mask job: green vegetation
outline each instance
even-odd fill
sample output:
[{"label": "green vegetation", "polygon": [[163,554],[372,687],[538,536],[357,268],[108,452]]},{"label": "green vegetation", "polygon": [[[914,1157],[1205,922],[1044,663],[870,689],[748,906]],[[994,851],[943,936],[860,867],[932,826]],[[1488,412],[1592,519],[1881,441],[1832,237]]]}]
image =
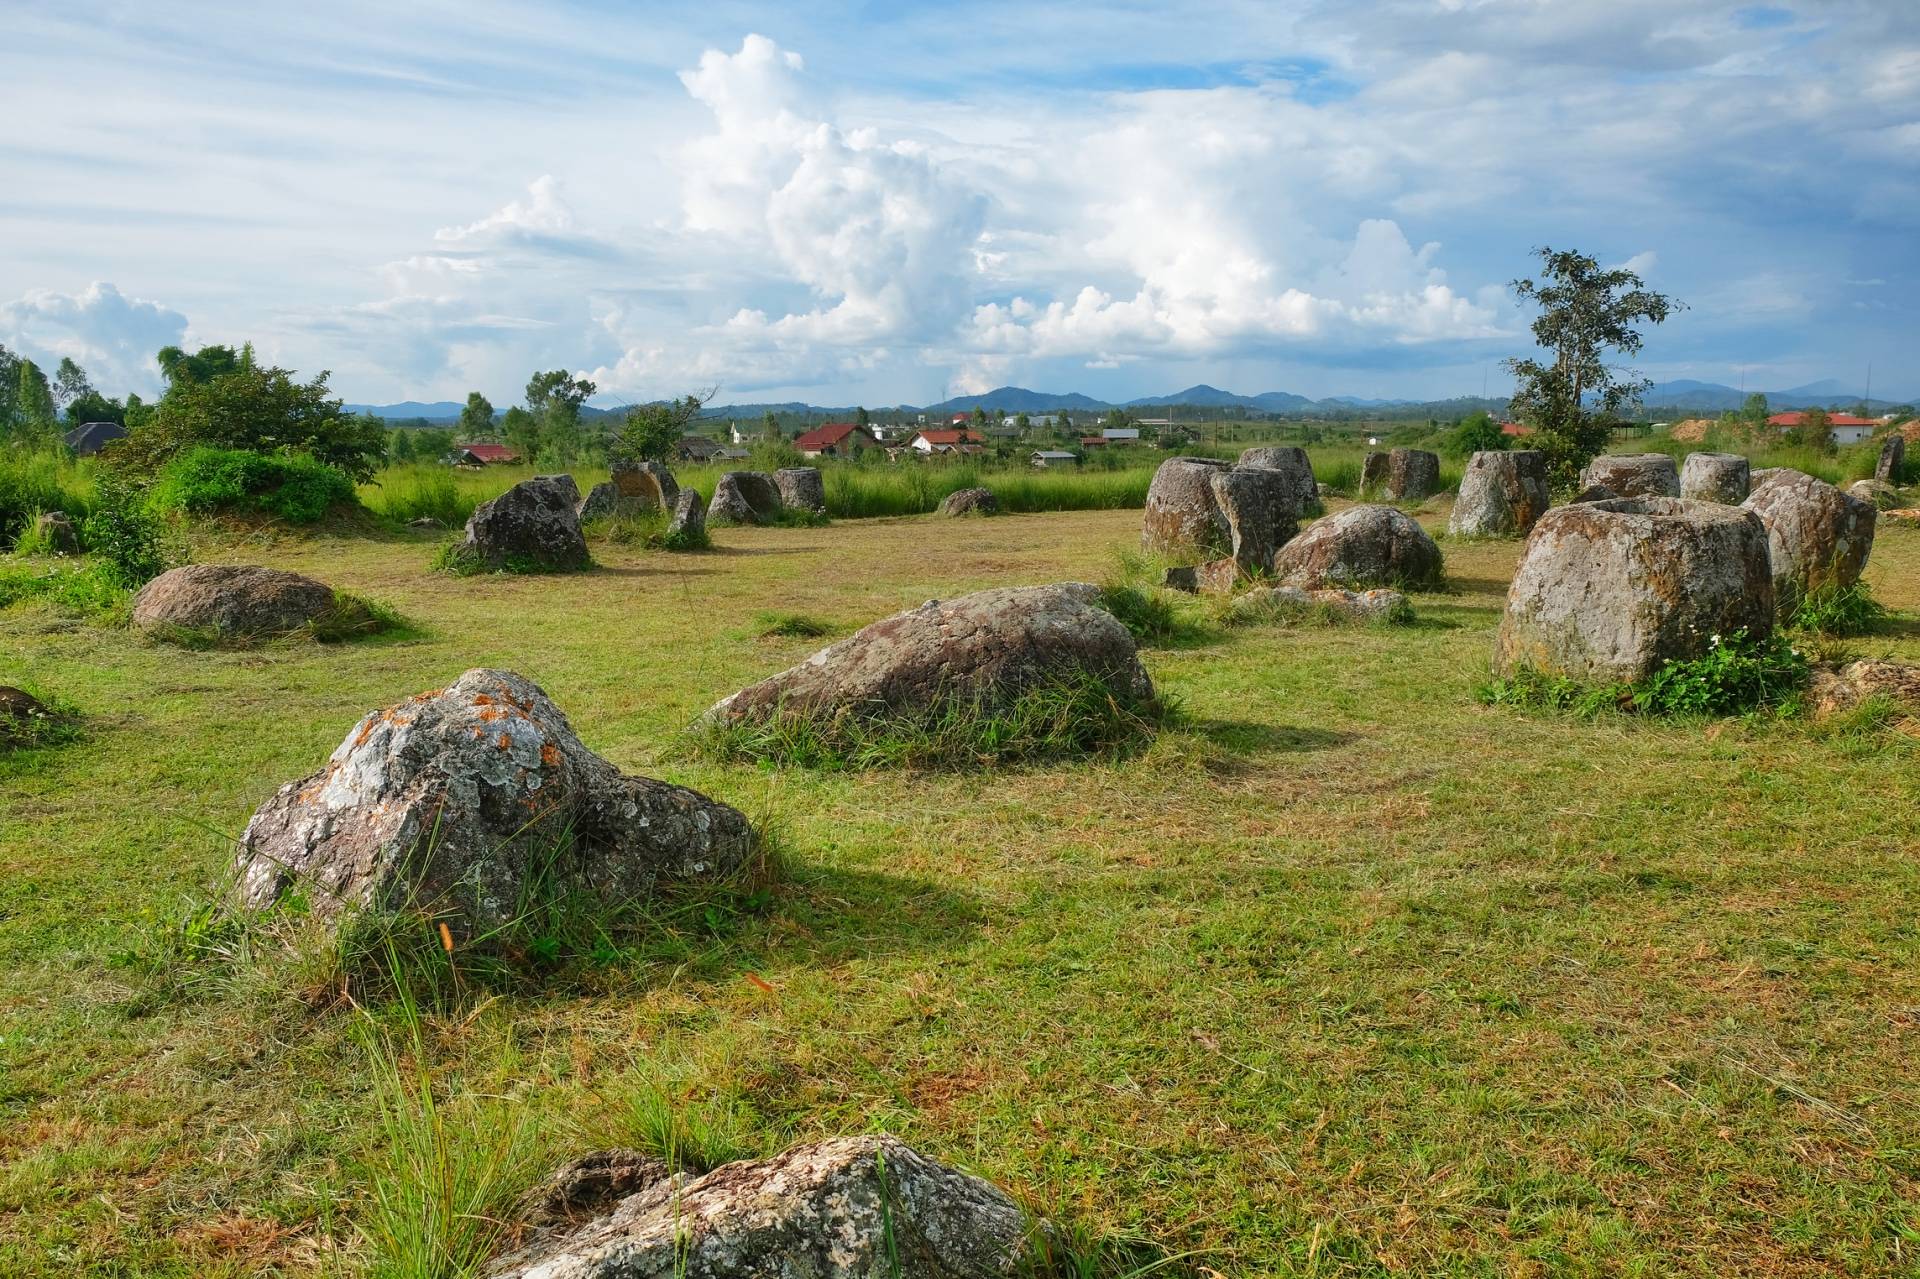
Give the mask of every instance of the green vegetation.
[{"label": "green vegetation", "polygon": [[1793,628],[1825,636],[1839,637],[1871,634],[1883,629],[1888,619],[1887,610],[1875,599],[1866,582],[1856,582],[1845,585],[1830,581],[1805,594],[1790,610],[1789,623]]},{"label": "green vegetation", "polygon": [[829,622],[804,614],[762,611],[755,614],[753,621],[754,633],[758,638],[819,638],[833,633],[840,628]]},{"label": "green vegetation", "polygon": [[313,524],[329,514],[359,504],[353,483],[339,470],[302,455],[274,455],[239,449],[196,447],[176,457],[162,468],[148,498],[153,510],[196,514],[263,515],[298,525]]},{"label": "green vegetation", "polygon": [[59,451],[49,449],[17,449],[0,451],[0,549],[11,549],[21,534],[27,530],[41,511],[64,510],[78,526],[94,506],[92,467],[68,461]]},{"label": "green vegetation", "polygon": [[[349,1278],[464,1256],[537,1172],[609,1143],[678,1150],[688,1165],[878,1127],[1008,1185],[1027,1206],[1071,1225],[1065,1250],[1104,1269],[1136,1238],[1234,1276],[1901,1274],[1912,1262],[1920,1117],[1911,1078],[1915,775],[1912,723],[1879,703],[1841,721],[1512,714],[1474,699],[1517,553],[1511,542],[1449,545],[1450,591],[1416,595],[1416,627],[1242,626],[1144,653],[1181,720],[1130,754],[868,775],[681,754],[676,737],[712,701],[817,648],[817,637],[740,638],[763,610],[856,622],[993,584],[1099,579],[1140,530],[1137,510],[1084,510],[952,526],[928,520],[717,532],[714,556],[683,560],[597,543],[606,572],[473,583],[422,573],[419,541],[321,534],[245,542],[246,554],[400,606],[422,629],[404,644],[188,654],[61,618],[31,599],[0,610],[12,682],[73,698],[85,737],[2,770],[0,841],[1,1274]],[[551,691],[587,744],[624,768],[703,790],[779,831],[783,862],[763,901],[665,902],[666,928],[617,933],[603,960],[588,933],[551,929],[553,961],[503,978],[348,984],[292,911],[245,931],[194,913],[231,862],[231,838],[278,785],[318,767],[360,715],[477,664],[519,668]],[[1868,571],[1873,594],[1898,614],[1874,650],[1920,662],[1920,531],[1884,526]],[[449,970],[423,920],[394,946]],[[398,991],[418,991],[417,1037]]]},{"label": "green vegetation", "polygon": [[1809,660],[1785,637],[1777,634],[1758,639],[1738,630],[1729,636],[1711,636],[1708,651],[1697,659],[1669,660],[1641,684],[1587,684],[1565,677],[1524,670],[1482,686],[1479,696],[1489,704],[1572,712],[1585,716],[1616,709],[1658,717],[1718,717],[1773,711],[1789,717],[1799,712],[1799,695],[1812,675]]}]

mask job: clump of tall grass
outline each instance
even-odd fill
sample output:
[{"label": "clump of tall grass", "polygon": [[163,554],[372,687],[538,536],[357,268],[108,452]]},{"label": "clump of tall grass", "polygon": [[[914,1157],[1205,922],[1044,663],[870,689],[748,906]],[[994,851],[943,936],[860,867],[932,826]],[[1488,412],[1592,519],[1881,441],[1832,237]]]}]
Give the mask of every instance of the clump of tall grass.
[{"label": "clump of tall grass", "polygon": [[711,539],[704,526],[673,530],[670,513],[659,509],[652,509],[594,519],[583,526],[583,534],[590,540],[602,540],[618,545],[676,552],[691,552],[711,549]]},{"label": "clump of tall grass", "polygon": [[1758,638],[1739,631],[1725,637],[1714,635],[1707,651],[1697,658],[1671,659],[1640,683],[1590,683],[1525,668],[1481,685],[1476,694],[1487,704],[1591,716],[1612,710],[1662,718],[1727,717],[1767,711],[1789,718],[1800,711],[1800,697],[1813,673],[1807,656],[1778,634]]},{"label": "clump of tall grass", "polygon": [[1786,616],[1786,625],[1825,636],[1854,636],[1874,633],[1884,626],[1889,612],[1872,594],[1866,583],[1858,581],[1846,584],[1831,580],[1803,594],[1789,606]]},{"label": "clump of tall grass", "polygon": [[826,770],[864,770],[895,767],[941,769],[1090,756],[1120,757],[1147,743],[1174,715],[1171,706],[1160,699],[1139,699],[1086,672],[1052,675],[1003,700],[961,696],[933,698],[926,707],[871,711],[855,708],[820,710],[797,706],[779,706],[762,718],[735,721],[703,720],[688,732],[688,747],[696,754],[722,760],[748,760]]},{"label": "clump of tall grass", "polygon": [[79,526],[95,506],[92,463],[68,458],[63,451],[47,450],[12,450],[0,455],[0,549],[9,549],[42,511],[63,511]]},{"label": "clump of tall grass", "polygon": [[449,528],[463,526],[483,499],[472,489],[462,489],[448,467],[412,465],[384,470],[373,483],[362,488],[363,501],[378,513],[398,523],[409,523],[415,520],[431,519]]}]

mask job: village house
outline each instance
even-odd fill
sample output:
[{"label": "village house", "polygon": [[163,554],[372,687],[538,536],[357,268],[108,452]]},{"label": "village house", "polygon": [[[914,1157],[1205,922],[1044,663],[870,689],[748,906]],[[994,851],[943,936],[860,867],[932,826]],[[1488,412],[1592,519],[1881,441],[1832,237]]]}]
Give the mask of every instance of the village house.
[{"label": "village house", "polygon": [[803,433],[794,439],[794,445],[802,455],[808,458],[851,456],[865,449],[877,447],[878,441],[870,430],[855,423],[843,422],[826,424]]},{"label": "village house", "polygon": [[1073,452],[1061,450],[1040,450],[1031,454],[1030,461],[1033,466],[1042,468],[1077,465],[1079,459]]},{"label": "village house", "polygon": [[1100,436],[1081,436],[1078,442],[1083,449],[1106,447],[1110,442],[1102,435]]},{"label": "village house", "polygon": [[1141,430],[1135,427],[1123,428],[1102,428],[1101,437],[1108,443],[1119,445],[1138,444],[1141,438]]},{"label": "village house", "polygon": [[976,454],[984,451],[984,439],[970,430],[962,428],[925,430],[917,431],[909,446],[924,456],[959,454]]},{"label": "village house", "polygon": [[64,438],[68,448],[78,456],[89,456],[97,454],[107,443],[127,437],[128,432],[123,425],[113,422],[88,422],[67,432]]},{"label": "village house", "polygon": [[[1883,424],[1881,420],[1842,413],[1831,413],[1828,418],[1834,442],[1839,445],[1857,444],[1870,438],[1875,430]],[[1806,412],[1796,411],[1771,415],[1767,420],[1768,426],[1782,430],[1799,427],[1805,422]]]},{"label": "village house", "polygon": [[711,461],[721,453],[722,447],[718,442],[706,436],[682,436],[675,450],[678,460],[697,463]]},{"label": "village house", "polygon": [[508,464],[520,461],[520,455],[513,449],[502,444],[474,443],[455,446],[451,454],[451,459],[455,465],[477,467],[496,464]]}]

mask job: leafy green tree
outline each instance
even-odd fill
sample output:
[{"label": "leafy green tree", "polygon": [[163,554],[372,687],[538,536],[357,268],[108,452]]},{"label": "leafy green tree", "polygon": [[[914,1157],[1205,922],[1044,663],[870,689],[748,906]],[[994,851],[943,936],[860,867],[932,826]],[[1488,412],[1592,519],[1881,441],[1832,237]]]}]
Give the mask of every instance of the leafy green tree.
[{"label": "leafy green tree", "polygon": [[621,461],[649,461],[664,462],[670,459],[677,444],[697,419],[705,401],[700,396],[688,395],[681,400],[637,406],[629,410],[609,449],[610,458]]},{"label": "leafy green tree", "polygon": [[1491,415],[1483,410],[1468,416],[1450,432],[1447,445],[1450,452],[1459,457],[1468,457],[1478,451],[1501,451],[1507,449],[1509,441]]},{"label": "leafy green tree", "polygon": [[972,414],[972,425],[976,428],[984,428],[988,419],[985,409],[980,406],[976,406]]},{"label": "leafy green tree", "polygon": [[775,412],[768,410],[763,413],[762,426],[762,436],[764,441],[770,443],[777,442],[782,439],[782,435]]},{"label": "leafy green tree", "polygon": [[[206,383],[223,374],[238,371],[243,363],[243,354],[226,345],[209,345],[192,354],[185,353],[181,348],[173,346],[162,347],[156,358],[169,389],[184,382]],[[244,349],[244,361],[253,362],[250,342]]]},{"label": "leafy green tree", "polygon": [[38,438],[50,437],[57,422],[56,404],[48,379],[33,360],[23,358],[18,361],[14,410],[16,421],[16,434]]},{"label": "leafy green tree", "polygon": [[52,392],[56,407],[67,411],[74,402],[84,396],[92,396],[96,394],[83,369],[70,357],[63,356],[58,364],[52,383]]},{"label": "leafy green tree", "polygon": [[856,407],[855,414],[855,424],[862,428],[870,427],[871,421],[868,410],[863,407]]},{"label": "leafy green tree", "polygon": [[1755,393],[1748,396],[1738,414],[1739,421],[1754,433],[1764,432],[1770,412],[1770,407],[1765,394]]},{"label": "leafy green tree", "polygon": [[90,388],[67,403],[65,409],[66,421],[73,426],[91,422],[115,422],[125,425],[127,409],[118,401],[105,396]]},{"label": "leafy green tree", "polygon": [[412,430],[414,458],[419,461],[432,461],[444,458],[450,454],[456,442],[455,434],[451,429],[429,427]]},{"label": "leafy green tree", "polygon": [[186,449],[203,445],[270,453],[303,453],[340,470],[358,482],[369,478],[385,456],[385,426],[372,415],[346,415],[340,401],[330,396],[325,370],[306,382],[297,381],[290,370],[258,366],[235,357],[232,368],[201,382],[192,374],[174,376],[167,393],[129,436],[119,452],[125,464],[152,472]]},{"label": "leafy green tree", "polygon": [[1821,408],[1812,406],[1803,413],[1798,424],[1786,429],[1783,435],[1783,441],[1790,445],[1809,448],[1825,453],[1836,452],[1836,446],[1832,430],[1830,413]]},{"label": "leafy green tree", "polygon": [[1017,414],[1015,418],[1015,428],[1023,436],[1029,431],[1031,423],[1028,414],[1024,411]]},{"label": "leafy green tree", "polygon": [[1665,295],[1646,289],[1640,275],[1626,268],[1604,269],[1589,255],[1543,247],[1535,251],[1542,264],[1541,280],[1517,279],[1512,286],[1520,299],[1541,309],[1530,327],[1548,359],[1514,358],[1505,362],[1518,383],[1510,405],[1514,415],[1536,429],[1528,444],[1546,453],[1551,480],[1559,487],[1572,487],[1579,470],[1605,447],[1622,408],[1634,400],[1651,382],[1606,364],[1609,352],[1636,354],[1644,343],[1637,325],[1662,322],[1682,306]]},{"label": "leafy green tree", "polygon": [[526,388],[526,405],[540,422],[540,451],[551,455],[561,464],[569,463],[579,454],[581,446],[580,419],[583,404],[597,389],[593,382],[572,376],[566,369],[534,373]]},{"label": "leafy green tree", "polygon": [[395,463],[409,463],[416,459],[414,432],[406,429],[399,429],[389,432],[387,453],[390,460]]},{"label": "leafy green tree", "polygon": [[504,441],[524,459],[532,460],[540,449],[542,432],[540,419],[527,408],[516,406],[508,409],[500,420]]},{"label": "leafy green tree", "polygon": [[481,392],[473,391],[468,396],[459,417],[459,431],[470,441],[488,438],[492,435],[494,428],[494,407]]}]

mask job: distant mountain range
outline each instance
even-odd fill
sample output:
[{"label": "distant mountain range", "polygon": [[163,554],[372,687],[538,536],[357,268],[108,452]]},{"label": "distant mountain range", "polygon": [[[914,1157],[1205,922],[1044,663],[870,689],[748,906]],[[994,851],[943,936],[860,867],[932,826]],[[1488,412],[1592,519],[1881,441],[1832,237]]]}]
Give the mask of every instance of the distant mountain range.
[{"label": "distant mountain range", "polygon": [[[1279,390],[1246,396],[1201,383],[1167,395],[1140,397],[1116,403],[1074,392],[1056,393],[1006,386],[982,394],[961,396],[924,406],[904,405],[872,407],[874,415],[926,414],[932,417],[972,412],[976,408],[1009,413],[1104,412],[1111,408],[1233,408],[1276,414],[1345,413],[1390,410],[1432,410],[1432,415],[1470,412],[1482,407],[1504,412],[1505,398],[1456,397],[1438,400],[1382,399],[1336,396],[1315,399]],[[1715,383],[1684,379],[1655,384],[1643,400],[1647,408],[1657,411],[1717,412],[1741,407],[1750,392]],[[1860,394],[1832,378],[1781,391],[1763,392],[1774,409],[1793,409],[1817,406],[1851,408],[1862,402]],[[709,418],[757,418],[769,410],[778,414],[852,416],[853,406],[817,406],[798,402],[710,405],[702,415]],[[385,405],[347,404],[345,409],[395,420],[423,419],[437,423],[457,420],[463,406],[457,402],[403,402]],[[1891,408],[1911,400],[1876,397],[1867,403],[1876,410]],[[618,406],[604,409],[587,408],[587,417],[597,417],[625,411]]]}]

